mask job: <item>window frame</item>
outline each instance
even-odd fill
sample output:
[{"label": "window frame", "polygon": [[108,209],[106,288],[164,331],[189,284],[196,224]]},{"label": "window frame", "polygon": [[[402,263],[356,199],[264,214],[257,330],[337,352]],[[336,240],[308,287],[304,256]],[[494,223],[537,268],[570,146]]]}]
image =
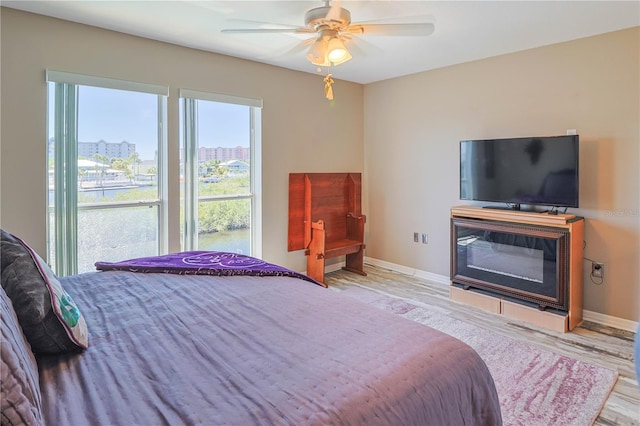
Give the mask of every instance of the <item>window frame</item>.
[{"label": "window frame", "polygon": [[[169,95],[169,88],[164,86],[51,70],[45,70],[45,82],[54,84],[54,171],[55,190],[54,195],[54,241],[51,241],[50,219],[47,220],[47,255],[49,264],[53,245],[55,246],[55,271],[58,276],[77,274],[78,262],[77,244],[78,240],[78,212],[88,210],[101,210],[136,207],[158,207],[158,254],[168,252],[168,214],[167,191],[168,187],[167,164],[167,99]],[[78,184],[78,167],[65,167],[64,164],[77,164],[78,156],[78,90],[79,86],[87,86],[157,95],[157,113],[158,163],[157,167],[158,193],[157,199],[150,201],[86,203],[79,207],[77,198]],[[51,207],[48,202],[47,216],[51,214]],[[51,95],[47,84],[47,98]],[[51,115],[51,111],[47,111],[47,121]],[[47,134],[49,135],[49,123],[47,123]],[[66,254],[61,257],[58,253]]]},{"label": "window frame", "polygon": [[[181,128],[184,151],[184,224],[183,247],[184,251],[197,250],[198,244],[198,203],[203,202],[249,199],[251,208],[250,215],[251,228],[250,233],[251,256],[260,258],[262,254],[262,195],[261,170],[262,114],[263,100],[188,89],[180,89],[179,94],[181,106]],[[249,194],[198,196],[198,180],[197,101],[206,101],[246,106],[250,108],[250,183]]]}]

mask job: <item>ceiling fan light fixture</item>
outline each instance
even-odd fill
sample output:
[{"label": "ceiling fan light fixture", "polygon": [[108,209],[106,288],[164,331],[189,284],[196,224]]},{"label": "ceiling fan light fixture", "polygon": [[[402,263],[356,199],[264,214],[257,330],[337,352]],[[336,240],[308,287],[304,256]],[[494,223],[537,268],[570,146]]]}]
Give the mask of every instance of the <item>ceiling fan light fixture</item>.
[{"label": "ceiling fan light fixture", "polygon": [[327,67],[333,64],[335,66],[352,59],[352,56],[340,38],[337,31],[330,28],[326,28],[321,30],[319,35],[310,47],[306,57],[312,64]]},{"label": "ceiling fan light fixture", "polygon": [[353,58],[352,56],[341,40],[337,37],[334,37],[329,40],[327,48],[327,57],[329,61],[335,65],[341,64]]},{"label": "ceiling fan light fixture", "polygon": [[327,53],[327,42],[325,38],[321,36],[316,39],[316,40],[311,46],[306,56],[306,57],[312,64],[320,66],[330,66]]},{"label": "ceiling fan light fixture", "polygon": [[309,9],[304,16],[304,26],[298,27],[287,25],[283,26],[274,24],[277,28],[266,28],[262,27],[241,29],[223,29],[222,32],[229,33],[286,33],[310,35],[315,33],[316,39],[306,39],[290,51],[298,53],[311,43],[306,55],[307,60],[318,67],[327,67],[339,65],[352,59],[352,55],[345,46],[345,41],[350,41],[352,35],[358,34],[412,36],[427,36],[434,32],[434,24],[425,22],[419,23],[398,23],[394,24],[358,23],[352,24],[350,11],[341,7],[339,0],[323,0],[324,6]]}]

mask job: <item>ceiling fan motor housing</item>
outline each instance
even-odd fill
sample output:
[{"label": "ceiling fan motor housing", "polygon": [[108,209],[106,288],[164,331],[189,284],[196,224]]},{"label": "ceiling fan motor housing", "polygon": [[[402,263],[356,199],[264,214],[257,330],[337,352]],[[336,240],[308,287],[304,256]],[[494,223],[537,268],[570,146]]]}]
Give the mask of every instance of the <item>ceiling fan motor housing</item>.
[{"label": "ceiling fan motor housing", "polygon": [[347,9],[339,8],[339,12],[337,15],[335,10],[330,14],[334,16],[329,16],[332,7],[328,6],[323,6],[308,10],[305,14],[305,23],[307,26],[317,29],[326,28],[337,29],[348,26],[351,22],[351,14]]}]

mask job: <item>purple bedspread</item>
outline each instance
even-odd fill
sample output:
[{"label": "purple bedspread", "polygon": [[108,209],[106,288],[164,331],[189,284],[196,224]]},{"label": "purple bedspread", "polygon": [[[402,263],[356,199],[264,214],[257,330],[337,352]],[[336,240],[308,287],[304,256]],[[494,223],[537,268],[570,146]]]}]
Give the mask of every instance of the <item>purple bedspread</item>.
[{"label": "purple bedspread", "polygon": [[114,263],[110,262],[95,262],[96,269],[103,271],[123,271],[147,273],[168,273],[184,275],[205,275],[228,276],[244,275],[249,276],[285,276],[303,279],[324,287],[325,285],[305,275],[274,264],[269,263],[254,257],[228,252],[206,251],[188,251],[159,256],[136,258]]},{"label": "purple bedspread", "polygon": [[470,346],[439,331],[376,308],[317,285],[289,277],[183,275],[110,271],[67,277],[60,279],[85,315],[90,335],[90,347],[82,353],[38,357],[44,419],[46,425],[402,425],[501,425],[501,413],[493,380],[484,362]]}]

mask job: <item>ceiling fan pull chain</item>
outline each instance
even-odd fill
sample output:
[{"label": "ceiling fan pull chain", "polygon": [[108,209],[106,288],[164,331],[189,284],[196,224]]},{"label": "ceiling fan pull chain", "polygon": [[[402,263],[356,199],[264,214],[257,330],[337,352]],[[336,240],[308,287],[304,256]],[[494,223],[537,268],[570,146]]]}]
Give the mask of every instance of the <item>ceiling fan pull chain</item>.
[{"label": "ceiling fan pull chain", "polygon": [[325,85],[324,90],[325,95],[328,100],[333,100],[333,90],[332,86],[334,82],[333,78],[332,77],[332,73],[331,75],[330,73],[325,76],[323,82],[324,80]]}]

